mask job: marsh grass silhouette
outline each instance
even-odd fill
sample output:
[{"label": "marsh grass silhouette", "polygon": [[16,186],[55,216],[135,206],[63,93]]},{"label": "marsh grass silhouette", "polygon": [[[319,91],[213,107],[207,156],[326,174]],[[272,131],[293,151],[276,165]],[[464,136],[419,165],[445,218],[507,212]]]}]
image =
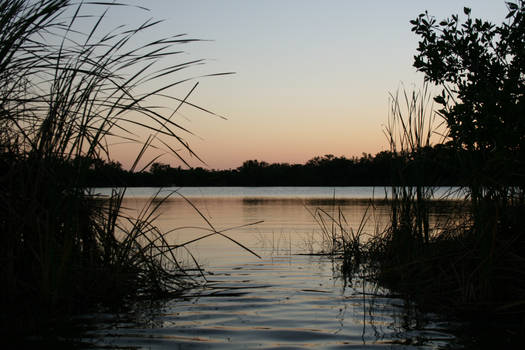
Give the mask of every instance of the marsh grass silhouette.
[{"label": "marsh grass silhouette", "polygon": [[[183,136],[192,133],[171,118],[183,104],[214,114],[187,101],[197,83],[181,98],[172,97],[171,89],[192,80],[180,75],[203,60],[173,62],[182,51],[177,46],[195,41],[181,34],[140,44],[134,39],[160,22],[149,20],[135,28],[119,27],[107,33],[99,33],[108,10],[123,4],[113,2],[73,3],[67,0],[1,0],[0,5],[0,170],[0,276],[1,324],[3,332],[32,334],[45,324],[101,303],[122,303],[130,298],[173,294],[196,282],[195,272],[180,265],[178,254],[180,249],[188,250],[189,242],[175,246],[169,243],[165,234],[155,224],[159,208],[168,197],[154,196],[135,218],[122,211],[125,188],[115,189],[108,198],[92,196],[88,184],[90,170],[96,161],[110,160],[110,144],[122,141],[143,144],[131,169],[138,170],[147,151],[153,149],[169,153],[183,161],[182,151],[198,158]],[[86,19],[93,21],[89,32],[82,32],[75,24]],[[176,106],[174,110],[158,108],[159,100]],[[203,215],[211,234],[226,235],[215,230]],[[88,15],[92,9],[103,9],[100,16]],[[158,158],[154,157],[141,167],[146,168]],[[142,132],[150,135],[144,140],[139,139]],[[202,271],[194,258],[197,272]]]},{"label": "marsh grass silhouette", "polygon": [[[464,181],[461,189],[467,197],[455,219],[445,226],[433,227],[429,225],[429,210],[434,189],[421,183],[403,183],[407,165],[400,161],[391,169],[398,169],[392,175],[400,185],[392,188],[390,227],[365,246],[367,268],[377,282],[416,300],[421,308],[450,314],[475,323],[477,328],[490,329],[490,337],[497,331],[498,343],[522,341],[521,336],[525,331],[525,215],[523,136],[524,76],[523,72],[525,32],[525,2],[507,3],[507,22],[497,27],[485,21],[470,18],[471,10],[465,7],[466,22],[460,23],[458,14],[440,22],[426,13],[411,22],[416,33],[422,37],[414,65],[425,74],[426,80],[441,85],[444,91],[433,100],[443,107],[437,112],[446,125],[445,141],[456,150],[456,171]],[[436,114],[425,112],[429,97],[425,86],[421,92],[401,94],[407,108],[401,113],[399,94],[393,96],[390,122],[386,130],[392,151],[422,164],[417,170],[427,173],[440,166],[435,159],[427,159],[424,150],[429,145],[434,130],[432,124]],[[474,332],[475,337],[484,336]]]},{"label": "marsh grass silhouette", "polygon": [[[358,276],[401,295],[416,302],[420,310],[443,313],[475,324],[474,329],[490,329],[492,334],[498,334],[501,343],[519,341],[525,319],[523,277],[523,224],[522,220],[523,204],[519,197],[510,195],[519,193],[519,188],[508,186],[506,196],[498,197],[492,192],[486,197],[476,197],[469,186],[460,188],[461,196],[451,190],[442,198],[434,199],[435,188],[424,184],[415,184],[403,177],[407,174],[407,162],[395,161],[392,176],[395,184],[385,201],[390,207],[390,224],[383,230],[378,227],[374,232],[364,232],[360,224],[356,234],[349,235],[348,224],[335,205],[332,210],[319,208],[311,212],[323,234],[324,248],[319,252],[340,258],[343,277],[349,281]],[[430,172],[437,166],[434,159],[427,159],[424,150],[430,142],[435,129],[430,112],[426,114],[424,106],[431,106],[429,96],[424,88],[421,92],[405,93],[393,95],[391,120],[385,132],[391,141],[392,151],[401,155],[401,159],[411,159],[422,164],[417,168]],[[446,205],[448,220],[432,222],[430,216],[436,205]],[[458,173],[469,174],[472,170],[469,162],[461,162],[469,155],[458,151]],[[467,328],[466,333],[476,337],[484,336],[478,332]],[[400,109],[399,96],[408,108]],[[369,219],[369,213],[363,216],[361,223]]]},{"label": "marsh grass silhouette", "polygon": [[468,313],[481,314],[485,319],[495,315],[516,316],[523,321],[525,317],[525,290],[523,246],[525,242],[523,214],[525,209],[524,201],[523,132],[524,80],[523,69],[524,55],[523,46],[525,35],[525,2],[519,1],[515,3],[506,3],[508,10],[506,22],[499,26],[471,17],[471,9],[464,8],[466,20],[460,23],[458,14],[440,22],[427,14],[422,14],[412,21],[413,31],[421,37],[414,66],[425,74],[426,80],[443,86],[443,92],[434,99],[442,108],[438,112],[446,124],[450,141],[457,153],[458,172],[465,180],[470,210],[457,227],[451,227],[427,242],[423,247],[412,250],[417,253],[408,270],[416,282],[408,283],[408,278],[399,279],[415,290],[420,299],[443,301],[442,305]]}]

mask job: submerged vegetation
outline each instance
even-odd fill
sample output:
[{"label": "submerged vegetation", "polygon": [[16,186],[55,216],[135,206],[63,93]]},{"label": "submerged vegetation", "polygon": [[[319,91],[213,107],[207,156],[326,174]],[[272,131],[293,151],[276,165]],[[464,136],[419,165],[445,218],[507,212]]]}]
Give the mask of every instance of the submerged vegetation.
[{"label": "submerged vegetation", "polygon": [[[181,135],[190,133],[171,118],[195,87],[184,93],[184,98],[168,97],[178,95],[171,90],[189,80],[183,72],[201,61],[173,62],[181,51],[175,47],[195,40],[177,35],[138,45],[135,37],[159,23],[149,20],[135,28],[121,27],[102,33],[106,12],[122,3],[73,3],[67,0],[1,0],[0,5],[0,170],[0,283],[1,331],[34,332],[40,324],[103,301],[121,301],[131,295],[156,295],[175,292],[192,281],[180,263],[175,250],[186,245],[171,246],[155,225],[156,210],[164,199],[152,199],[138,217],[129,217],[121,211],[125,188],[116,189],[109,198],[96,198],[89,194],[90,168],[94,162],[104,162],[110,160],[110,144],[123,141],[138,143],[142,148],[133,167],[137,170],[146,149],[163,147],[180,158],[177,148],[193,153]],[[162,99],[176,110],[156,107]],[[86,33],[79,24],[92,20],[92,25]],[[145,133],[151,135],[144,140],[139,137]],[[103,11],[100,16],[91,15],[98,10]]]}]

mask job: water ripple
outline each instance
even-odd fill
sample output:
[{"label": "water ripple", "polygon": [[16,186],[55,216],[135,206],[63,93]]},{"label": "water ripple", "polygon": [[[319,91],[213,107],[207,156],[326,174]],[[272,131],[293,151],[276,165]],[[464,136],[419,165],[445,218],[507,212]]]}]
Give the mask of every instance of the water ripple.
[{"label": "water ripple", "polygon": [[454,337],[446,331],[446,325],[432,317],[420,320],[414,325],[407,323],[407,315],[415,311],[406,306],[403,300],[381,294],[373,290],[362,291],[347,288],[341,279],[334,279],[332,273],[332,262],[322,257],[292,256],[264,260],[258,263],[232,267],[223,267],[214,271],[208,284],[202,289],[187,295],[180,300],[172,300],[159,307],[157,311],[122,321],[100,315],[89,315],[91,320],[95,319],[93,329],[87,333],[84,341],[95,347],[113,348],[128,347],[143,349],[275,349],[353,349],[437,349],[453,341]]}]

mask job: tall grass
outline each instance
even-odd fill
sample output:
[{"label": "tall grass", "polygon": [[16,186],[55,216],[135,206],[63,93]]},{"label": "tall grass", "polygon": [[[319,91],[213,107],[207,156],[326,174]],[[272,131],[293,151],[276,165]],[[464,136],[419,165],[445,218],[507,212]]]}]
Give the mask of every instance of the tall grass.
[{"label": "tall grass", "polygon": [[417,278],[413,268],[423,264],[421,252],[427,248],[434,234],[435,228],[430,226],[430,212],[435,189],[434,185],[439,179],[435,178],[433,169],[440,166],[429,158],[425,150],[430,148],[436,140],[442,139],[446,136],[437,132],[442,128],[436,119],[436,115],[432,108],[433,101],[428,85],[424,84],[420,90],[407,91],[406,89],[399,90],[390,96],[390,112],[388,122],[384,131],[390,146],[390,150],[394,156],[390,167],[392,187],[390,196],[387,200],[391,210],[390,226],[384,232],[377,232],[375,239],[371,241],[368,250],[369,255],[373,261],[369,261],[369,265],[378,268],[380,279],[392,279],[399,282]]},{"label": "tall grass", "polygon": [[[432,227],[429,223],[429,211],[434,190],[431,184],[440,182],[427,174],[440,165],[432,159],[426,159],[425,148],[431,145],[434,131],[440,128],[431,109],[429,91],[424,87],[420,93],[403,93],[404,111],[400,108],[399,95],[393,96],[390,122],[386,131],[393,152],[400,154],[402,159],[414,159],[418,176],[414,177],[402,161],[397,162],[392,178],[397,185],[392,187],[391,210],[391,226],[370,245],[370,255],[375,264],[375,273],[377,281],[416,299],[421,306],[487,320],[504,315],[508,321],[516,316],[522,322],[525,318],[525,274],[523,270],[525,259],[523,252],[525,222],[523,220],[523,186],[506,181],[508,177],[489,172],[491,159],[502,164],[513,159],[502,159],[496,154],[484,160],[475,152],[457,149],[457,172],[464,181],[463,191],[467,196],[465,203],[460,203],[459,219],[451,220],[446,227]],[[523,324],[516,323],[513,330],[523,332]],[[440,138],[447,133],[437,133]]]},{"label": "tall grass", "polygon": [[417,295],[422,299],[433,299],[438,304],[440,290],[435,289],[436,284],[429,279],[433,279],[442,284],[443,288],[449,287],[450,283],[443,281],[438,260],[446,257],[447,252],[438,248],[448,232],[453,230],[450,226],[442,227],[430,224],[430,212],[434,203],[435,184],[441,181],[435,174],[440,174],[439,168],[444,165],[429,157],[427,150],[435,144],[444,142],[447,138],[447,128],[437,119],[439,115],[433,110],[433,98],[429,86],[425,83],[421,89],[409,91],[403,88],[390,96],[390,112],[387,126],[384,131],[394,157],[391,167],[391,180],[393,184],[388,202],[391,212],[390,224],[385,231],[378,233],[369,246],[370,265],[374,270],[376,281],[402,291],[411,296]]},{"label": "tall grass", "polygon": [[340,213],[319,209],[311,213],[321,229],[329,253],[343,257],[343,267],[350,275],[359,270],[348,266],[363,264],[368,276],[380,284],[391,288],[417,300],[422,307],[479,317],[483,319],[504,315],[510,319],[516,316],[523,320],[525,313],[525,258],[523,252],[525,223],[523,219],[524,208],[522,185],[505,182],[505,177],[492,176],[482,169],[492,168],[478,159],[478,153],[457,150],[456,170],[464,180],[465,186],[460,190],[467,195],[465,201],[454,199],[458,212],[450,214],[451,220],[434,225],[430,221],[431,208],[437,203],[432,199],[435,192],[434,184],[440,181],[434,177],[436,167],[442,166],[437,160],[429,158],[426,149],[438,142],[446,141],[446,128],[439,123],[438,116],[432,109],[432,97],[426,85],[418,92],[403,91],[392,96],[389,122],[385,131],[393,155],[391,197],[386,199],[391,211],[390,224],[385,231],[375,231],[375,236],[363,242],[360,229],[357,236],[344,229],[346,222]]},{"label": "tall grass", "polygon": [[[409,92],[403,88],[402,94],[398,91],[395,95],[391,95],[389,121],[385,129],[385,134],[389,142],[391,152],[397,157],[398,161],[391,167],[392,171],[391,177],[393,184],[391,194],[392,223],[391,228],[394,240],[400,240],[401,246],[406,244],[405,233],[414,236],[407,239],[417,242],[428,243],[430,238],[429,215],[429,201],[432,197],[435,189],[431,184],[433,180],[429,174],[432,170],[428,166],[432,161],[425,156],[425,148],[432,146],[432,142],[436,137],[436,131],[438,127],[435,113],[432,109],[432,97],[428,89],[428,85],[426,83],[421,90]],[[408,161],[414,169],[408,168]]]},{"label": "tall grass", "polygon": [[305,207],[315,222],[318,229],[318,235],[313,234],[306,240],[305,244],[309,249],[309,254],[322,255],[326,255],[341,260],[341,271],[344,275],[349,277],[358,272],[363,272],[363,267],[369,261],[370,245],[374,240],[380,228],[376,222],[375,232],[367,232],[366,228],[369,222],[373,217],[375,207],[372,199],[358,222],[350,222],[346,217],[342,209],[337,203],[334,192],[334,194],[329,207],[325,208],[320,207],[312,208]]},{"label": "tall grass", "polygon": [[[174,97],[172,89],[189,81],[182,73],[197,64],[200,60],[176,62],[182,51],[177,47],[195,40],[178,34],[137,45],[136,38],[159,22],[149,20],[135,28],[120,26],[109,32],[101,32],[108,10],[121,4],[111,2],[73,3],[67,0],[0,0],[0,9],[0,232],[0,296],[4,329],[30,328],[30,320],[45,319],[104,300],[119,300],[130,295],[173,292],[191,282],[176,256],[176,247],[170,246],[154,222],[161,200],[153,200],[136,219],[125,215],[121,211],[125,189],[115,190],[109,198],[102,200],[90,196],[86,177],[94,161],[110,158],[110,144],[120,141],[135,142],[143,145],[131,170],[139,170],[143,155],[151,148],[162,149],[183,160],[182,150],[195,157],[185,138],[192,133],[171,118],[183,104],[203,109],[188,102],[195,85],[182,97]],[[92,27],[84,33],[77,22],[91,19]],[[160,99],[175,107],[171,109],[158,108]],[[94,11],[103,11],[100,16],[89,15]],[[147,167],[155,158],[141,167]]]}]

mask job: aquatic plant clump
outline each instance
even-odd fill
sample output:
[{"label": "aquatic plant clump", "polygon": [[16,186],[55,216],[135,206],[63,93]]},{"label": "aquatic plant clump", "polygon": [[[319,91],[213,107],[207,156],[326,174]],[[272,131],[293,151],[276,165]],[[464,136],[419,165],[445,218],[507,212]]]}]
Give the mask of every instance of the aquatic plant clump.
[{"label": "aquatic plant clump", "polygon": [[[523,135],[525,96],[524,64],[525,58],[525,1],[516,3],[507,3],[508,11],[506,22],[499,26],[471,17],[471,9],[464,8],[466,19],[462,24],[457,15],[438,23],[435,18],[425,12],[412,21],[413,31],[421,37],[414,65],[425,74],[426,80],[443,87],[443,92],[433,100],[442,107],[438,112],[446,126],[445,142],[456,152],[456,171],[464,181],[463,191],[468,195],[461,212],[447,226],[436,228],[429,225],[429,201],[434,189],[423,184],[407,184],[392,188],[392,221],[389,229],[368,246],[373,275],[377,282],[417,300],[421,307],[458,315],[467,320],[480,320],[484,326],[505,323],[503,331],[504,341],[524,332],[525,310],[525,219],[525,172]],[[440,164],[424,157],[432,130],[426,131],[423,127],[432,117],[424,118],[423,105],[411,109],[413,99],[406,98],[409,114],[399,114],[395,98],[392,126],[387,131],[393,150],[420,160],[425,174]],[[392,174],[400,184],[407,169],[401,161],[397,173]]]},{"label": "aquatic plant clump", "polygon": [[[525,332],[525,190],[525,172],[523,135],[525,96],[525,29],[525,2],[508,3],[507,22],[498,27],[470,16],[471,10],[465,7],[466,22],[460,23],[458,15],[439,23],[425,12],[412,22],[414,31],[422,37],[414,65],[426,75],[426,81],[443,86],[443,92],[432,100],[427,82],[421,91],[392,95],[390,120],[385,131],[392,151],[391,179],[392,188],[387,202],[391,211],[390,225],[370,239],[353,241],[342,230],[341,219],[324,211],[313,214],[322,230],[330,254],[341,256],[343,273],[350,282],[357,272],[367,279],[417,302],[419,308],[449,315],[490,330],[491,337],[498,339],[498,345],[522,343],[521,335]],[[437,204],[433,198],[436,188],[432,184],[441,183],[439,169],[446,166],[429,151],[437,140],[454,152],[454,171],[462,181],[460,201],[454,192],[440,199],[454,203],[457,208],[446,221],[433,225],[430,219],[431,209]],[[349,242],[355,242],[354,249],[343,249]],[[442,108],[434,113],[433,102]]]},{"label": "aquatic plant clump", "polygon": [[437,23],[436,19],[426,14],[422,14],[412,21],[413,31],[421,37],[414,66],[425,74],[426,80],[443,86],[443,92],[434,99],[442,107],[439,112],[449,131],[450,141],[458,155],[458,172],[466,181],[466,190],[470,198],[471,213],[449,237],[443,237],[438,243],[446,254],[453,254],[456,265],[447,268],[457,281],[453,287],[459,290],[455,297],[465,304],[489,304],[493,312],[517,312],[524,314],[525,283],[523,267],[525,260],[522,249],[525,243],[523,214],[525,210],[525,190],[524,135],[523,122],[525,99],[525,50],[525,2],[507,3],[508,12],[505,23],[496,26],[488,22],[472,18],[470,9],[464,8],[465,21],[461,24],[457,15]]},{"label": "aquatic plant clump", "polygon": [[[110,144],[120,141],[133,142],[143,145],[131,170],[140,170],[141,158],[149,148],[162,149],[181,159],[178,148],[194,154],[182,136],[192,134],[171,119],[179,107],[185,103],[195,86],[181,98],[169,97],[171,89],[189,80],[180,74],[200,61],[175,62],[174,57],[183,52],[174,47],[196,40],[177,35],[135,45],[135,38],[159,22],[149,20],[135,28],[119,27],[106,33],[100,33],[107,12],[121,3],[73,3],[67,0],[0,0],[0,161],[0,277],[1,323],[4,330],[34,330],[41,320],[49,320],[99,302],[121,300],[129,295],[160,294],[175,292],[192,281],[178,261],[175,247],[169,245],[154,223],[161,200],[152,200],[138,217],[125,216],[121,210],[125,189],[116,190],[107,198],[96,198],[89,194],[88,177],[94,164],[110,159]],[[76,22],[92,19],[92,26],[87,33]],[[162,98],[175,109],[156,108]],[[91,10],[102,10],[101,16],[92,15]],[[147,168],[156,158],[142,166]],[[140,135],[149,134],[145,141]]]}]

